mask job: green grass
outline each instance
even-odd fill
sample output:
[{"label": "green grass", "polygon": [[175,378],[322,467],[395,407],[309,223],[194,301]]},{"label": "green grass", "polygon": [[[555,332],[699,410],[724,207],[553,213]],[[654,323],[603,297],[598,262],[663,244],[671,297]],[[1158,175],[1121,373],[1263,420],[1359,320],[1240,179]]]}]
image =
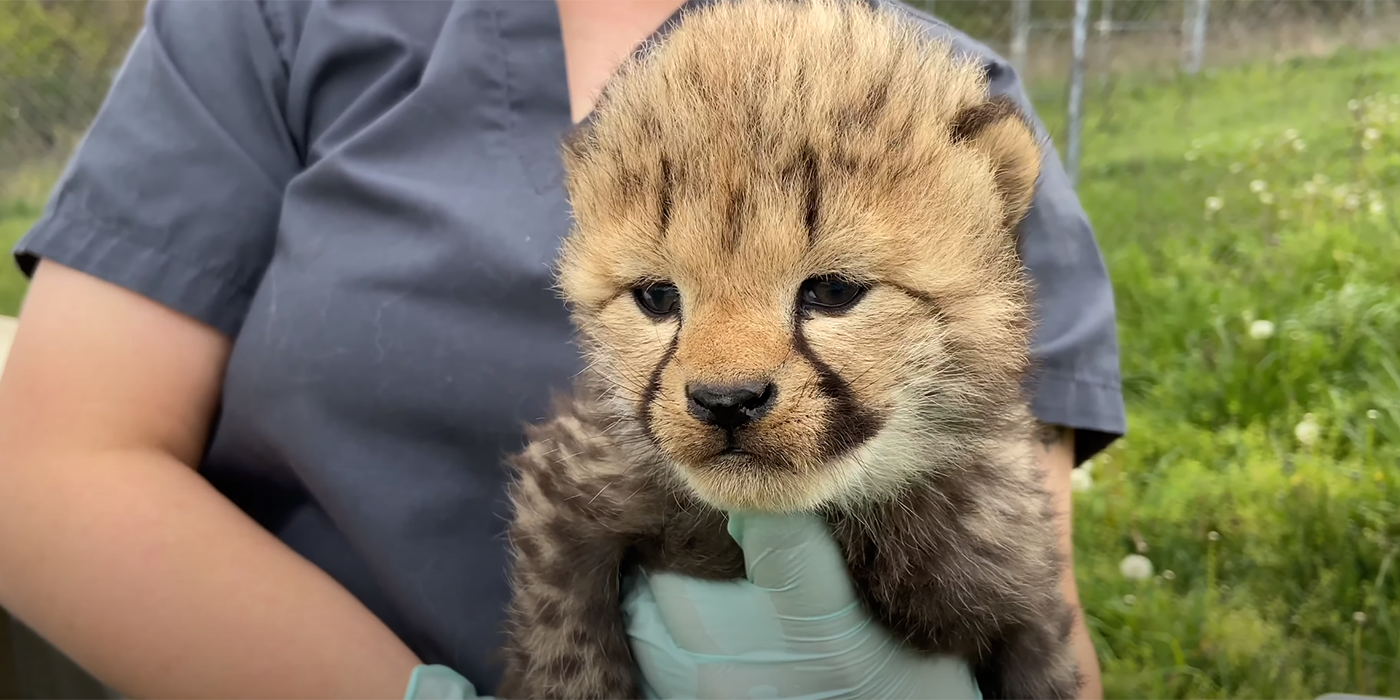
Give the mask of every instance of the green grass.
[{"label": "green grass", "polygon": [[38,217],[53,183],[61,171],[62,162],[52,159],[44,159],[0,175],[0,245],[4,248],[0,256],[0,315],[16,316],[28,283],[14,263],[10,251]]},{"label": "green grass", "polygon": [[8,253],[27,229],[32,219],[37,213],[30,209],[16,206],[6,209],[0,207],[0,243],[5,246],[4,256],[0,263],[3,267],[0,271],[0,315],[16,316],[27,284],[25,279],[13,263],[13,257]]},{"label": "green grass", "polygon": [[[1400,197],[1400,74],[1400,50],[1237,69],[1177,83],[1120,83],[1107,103],[1090,100],[1081,197],[1094,222],[1115,285],[1131,435],[1092,464],[1092,486],[1076,494],[1075,535],[1081,593],[1102,660],[1109,697],[1301,698],[1332,691],[1400,695],[1400,356]],[[1138,552],[1153,560],[1155,576],[1130,581],[1118,570],[1123,557]],[[1044,101],[1052,125],[1060,105]],[[1369,149],[1358,146],[1374,128]]]},{"label": "green grass", "polygon": [[[1131,436],[1094,461],[1089,486],[1076,494],[1076,550],[1081,592],[1103,663],[1107,695],[1122,698],[1307,698],[1331,691],[1400,695],[1400,269],[1400,97],[1400,50],[1238,68],[1181,82],[1120,81],[1109,96],[1090,95],[1082,190],[1116,287]],[[0,190],[23,193],[0,205],[0,238],[7,246],[30,225],[55,171],[51,164]],[[22,287],[17,271],[0,267],[0,313],[14,313]],[[1152,559],[1154,576],[1132,581],[1119,572],[1123,557],[1136,552]],[[1054,130],[1061,108],[1052,94],[1037,100]],[[1380,134],[1365,151],[1356,144],[1367,127]],[[1370,116],[1359,124],[1348,101]]]}]

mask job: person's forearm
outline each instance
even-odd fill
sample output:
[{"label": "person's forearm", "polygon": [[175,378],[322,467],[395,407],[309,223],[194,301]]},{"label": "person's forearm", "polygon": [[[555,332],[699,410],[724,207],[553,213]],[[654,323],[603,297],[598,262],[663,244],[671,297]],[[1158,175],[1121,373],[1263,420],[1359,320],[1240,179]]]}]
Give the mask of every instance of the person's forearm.
[{"label": "person's forearm", "polygon": [[1072,634],[1072,639],[1083,680],[1080,696],[1081,700],[1101,700],[1103,693],[1101,671],[1096,651],[1083,616],[1074,571],[1072,528],[1072,495],[1070,474],[1075,467],[1074,456],[1074,431],[1057,426],[1042,426],[1035,451],[1046,474],[1047,483],[1061,527],[1061,549],[1065,564],[1061,579],[1062,592],[1076,611],[1077,617]]},{"label": "person's forearm", "polygon": [[418,659],[393,633],[336,582],[260,528],[211,487],[196,472],[167,455],[150,452],[29,455],[9,453],[0,464],[0,603],[107,685],[131,698],[401,698]]}]

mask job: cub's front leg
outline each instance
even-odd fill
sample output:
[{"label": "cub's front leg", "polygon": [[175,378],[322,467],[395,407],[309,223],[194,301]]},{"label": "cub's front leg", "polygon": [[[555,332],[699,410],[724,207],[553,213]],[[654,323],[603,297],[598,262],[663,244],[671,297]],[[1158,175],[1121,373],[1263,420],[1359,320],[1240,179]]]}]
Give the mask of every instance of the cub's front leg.
[{"label": "cub's front leg", "polygon": [[1027,479],[989,479],[984,485],[964,471],[957,479],[933,480],[912,490],[897,502],[883,504],[864,514],[832,516],[831,521],[855,581],[873,615],[906,642],[922,652],[955,655],[969,661],[984,699],[1067,699],[1077,697],[1081,683],[1069,640],[1074,614],[1059,590],[1060,560],[1052,511],[1043,488]]},{"label": "cub's front leg", "polygon": [[646,473],[629,465],[596,422],[590,422],[566,405],[553,420],[529,431],[530,445],[511,461],[518,478],[511,491],[514,515],[509,534],[514,554],[511,571],[514,598],[510,614],[505,677],[497,694],[504,698],[634,698],[637,694],[632,674],[633,665],[620,602],[620,580],[625,558],[644,533],[654,531],[663,511]]}]

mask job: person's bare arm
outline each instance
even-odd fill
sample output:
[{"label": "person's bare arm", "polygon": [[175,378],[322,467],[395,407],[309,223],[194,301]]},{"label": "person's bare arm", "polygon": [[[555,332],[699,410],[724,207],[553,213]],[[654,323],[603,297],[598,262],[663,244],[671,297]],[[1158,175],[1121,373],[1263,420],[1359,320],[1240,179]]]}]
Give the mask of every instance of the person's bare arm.
[{"label": "person's bare arm", "polygon": [[131,292],[47,261],[36,272],[0,388],[0,604],[114,689],[133,698],[399,698],[418,659],[395,635],[333,579],[275,539],[208,485],[196,471],[208,434],[229,349],[228,340],[212,329]]},{"label": "person's bare arm", "polygon": [[1047,481],[1058,516],[1063,526],[1061,530],[1061,548],[1065,558],[1065,568],[1062,574],[1061,588],[1069,602],[1076,607],[1078,614],[1073,634],[1073,642],[1084,682],[1080,696],[1083,700],[1101,700],[1103,695],[1101,671],[1097,655],[1080,607],[1073,561],[1071,472],[1075,468],[1074,447],[1074,431],[1060,426],[1042,425],[1039,432],[1036,449],[1042,467],[1046,473]]}]

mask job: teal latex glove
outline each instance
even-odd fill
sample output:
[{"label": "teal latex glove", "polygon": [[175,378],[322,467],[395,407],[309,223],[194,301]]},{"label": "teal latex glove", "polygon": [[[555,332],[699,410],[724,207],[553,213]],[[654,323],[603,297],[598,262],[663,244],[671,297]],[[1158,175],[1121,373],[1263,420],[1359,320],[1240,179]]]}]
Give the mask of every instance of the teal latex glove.
[{"label": "teal latex glove", "polygon": [[917,699],[982,698],[966,662],[953,658],[929,658],[899,645],[886,629],[867,614],[858,599],[841,554],[825,522],[814,516],[730,516],[729,532],[745,551],[748,580],[732,582],[702,581],[672,574],[641,572],[629,580],[624,605],[632,648],[638,665],[642,692],[649,698],[861,698]]},{"label": "teal latex glove", "polygon": [[405,692],[405,700],[465,700],[469,698],[484,700],[491,700],[477,695],[474,686],[461,675],[449,667],[441,665],[419,665],[414,669]]}]

